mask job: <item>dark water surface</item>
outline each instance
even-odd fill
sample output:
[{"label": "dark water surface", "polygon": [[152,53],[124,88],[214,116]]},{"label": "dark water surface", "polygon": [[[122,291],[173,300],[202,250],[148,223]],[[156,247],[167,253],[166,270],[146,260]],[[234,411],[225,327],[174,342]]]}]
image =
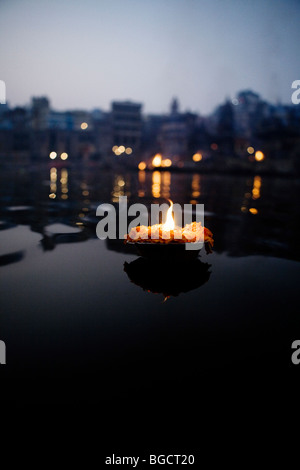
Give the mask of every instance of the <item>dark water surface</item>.
[{"label": "dark water surface", "polygon": [[[45,380],[58,374],[72,377],[80,372],[91,387],[84,399],[98,401],[101,393],[116,394],[128,389],[183,386],[195,390],[202,376],[209,374],[216,379],[231,371],[235,373],[276,370],[281,375],[296,368],[291,362],[291,343],[300,337],[298,304],[299,254],[299,180],[257,176],[253,177],[149,172],[127,173],[121,170],[115,173],[97,169],[46,168],[42,170],[1,170],[1,199],[0,233],[1,313],[0,338],[6,343],[8,375],[12,381],[28,377]],[[185,266],[163,262],[151,266],[120,241],[101,241],[96,236],[96,207],[103,202],[117,203],[119,195],[127,195],[130,202],[164,202],[167,197],[179,203],[197,202],[205,204],[205,225],[214,233],[215,245],[212,255],[201,251],[199,259]],[[72,396],[57,393],[46,397],[48,401],[78,399],[73,389]]]}]

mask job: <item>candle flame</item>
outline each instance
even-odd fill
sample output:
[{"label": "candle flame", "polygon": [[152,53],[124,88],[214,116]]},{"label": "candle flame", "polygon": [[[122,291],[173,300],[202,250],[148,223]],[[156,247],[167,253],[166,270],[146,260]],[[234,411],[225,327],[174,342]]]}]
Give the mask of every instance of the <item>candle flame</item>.
[{"label": "candle flame", "polygon": [[167,231],[174,230],[175,226],[175,224],[172,212],[173,206],[173,202],[170,200],[168,200],[170,203],[171,204],[167,212],[167,215],[166,220],[162,227],[163,229],[163,230]]}]

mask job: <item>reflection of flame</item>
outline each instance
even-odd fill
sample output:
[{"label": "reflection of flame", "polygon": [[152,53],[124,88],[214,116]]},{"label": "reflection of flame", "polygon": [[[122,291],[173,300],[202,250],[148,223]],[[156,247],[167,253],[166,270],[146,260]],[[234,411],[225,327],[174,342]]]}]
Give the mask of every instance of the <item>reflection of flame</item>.
[{"label": "reflection of flame", "polygon": [[167,212],[167,215],[165,223],[162,225],[162,229],[166,231],[174,230],[175,226],[175,224],[172,212],[173,207],[173,203],[170,199],[169,201],[171,204]]}]

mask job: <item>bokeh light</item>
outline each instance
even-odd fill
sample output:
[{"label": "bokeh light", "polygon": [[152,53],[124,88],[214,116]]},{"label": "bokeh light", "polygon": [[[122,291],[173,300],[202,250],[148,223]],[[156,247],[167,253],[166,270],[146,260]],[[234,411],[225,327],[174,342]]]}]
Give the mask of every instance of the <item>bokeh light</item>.
[{"label": "bokeh light", "polygon": [[197,152],[197,153],[194,154],[193,157],[192,156],[194,162],[198,162],[202,160],[202,154]]},{"label": "bokeh light", "polygon": [[155,167],[159,167],[161,166],[162,158],[160,154],[156,154],[153,159],[152,161],[152,165]]},{"label": "bokeh light", "polygon": [[165,167],[169,167],[173,164],[172,163],[171,159],[167,159],[169,158],[162,160],[162,166]]},{"label": "bokeh light", "polygon": [[138,168],[140,170],[145,170],[146,168],[146,163],[143,161],[139,163]]},{"label": "bokeh light", "polygon": [[258,214],[258,210],[255,208],[249,208],[249,212],[254,215]]},{"label": "bokeh light", "polygon": [[255,154],[255,160],[258,161],[263,161],[265,157],[264,153],[261,151],[256,151]]}]

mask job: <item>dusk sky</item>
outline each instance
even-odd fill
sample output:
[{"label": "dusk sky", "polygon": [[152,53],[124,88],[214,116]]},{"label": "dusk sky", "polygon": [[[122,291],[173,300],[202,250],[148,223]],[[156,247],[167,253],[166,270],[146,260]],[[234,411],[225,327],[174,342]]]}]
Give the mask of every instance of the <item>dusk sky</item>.
[{"label": "dusk sky", "polygon": [[48,95],[54,109],[86,109],[101,108],[108,111],[112,100],[130,100],[142,102],[144,113],[159,113],[168,111],[172,97],[178,97],[181,109],[207,114],[228,97],[233,98],[239,90],[251,89],[270,102],[291,103],[291,85],[294,80],[300,80],[299,47],[300,41],[300,0],[81,0],[0,0],[0,78],[6,82],[7,100],[11,106],[28,104],[32,96]]}]

